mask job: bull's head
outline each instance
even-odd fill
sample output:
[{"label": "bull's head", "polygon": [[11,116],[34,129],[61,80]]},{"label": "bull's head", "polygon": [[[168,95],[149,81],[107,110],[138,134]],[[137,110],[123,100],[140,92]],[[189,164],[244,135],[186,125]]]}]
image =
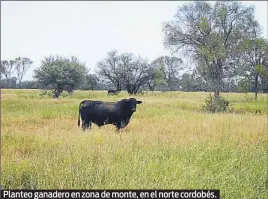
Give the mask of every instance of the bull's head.
[{"label": "bull's head", "polygon": [[128,109],[127,110],[132,112],[132,113],[136,111],[136,106],[137,104],[141,104],[142,102],[143,101],[138,101],[134,98],[129,98],[131,99],[125,99],[121,101],[124,103],[124,109]]},{"label": "bull's head", "polygon": [[142,102],[143,101],[138,101],[134,98],[131,98],[128,100],[131,107],[131,109],[134,113],[136,110],[136,106],[137,104],[141,104]]}]

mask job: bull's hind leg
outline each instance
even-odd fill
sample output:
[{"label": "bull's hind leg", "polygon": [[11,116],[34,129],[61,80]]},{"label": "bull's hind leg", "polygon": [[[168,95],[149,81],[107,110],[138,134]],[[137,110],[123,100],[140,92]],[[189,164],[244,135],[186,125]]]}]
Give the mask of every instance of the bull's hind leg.
[{"label": "bull's hind leg", "polygon": [[85,120],[82,120],[82,129],[83,131],[87,128],[87,124]]},{"label": "bull's hind leg", "polygon": [[91,126],[92,122],[87,120],[82,120],[82,127],[83,131],[87,129],[91,130]]}]

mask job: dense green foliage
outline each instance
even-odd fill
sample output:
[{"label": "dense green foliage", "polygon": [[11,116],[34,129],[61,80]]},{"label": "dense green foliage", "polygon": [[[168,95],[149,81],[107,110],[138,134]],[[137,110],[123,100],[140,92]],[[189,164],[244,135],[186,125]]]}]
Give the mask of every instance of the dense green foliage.
[{"label": "dense green foliage", "polygon": [[213,113],[220,112],[224,112],[228,110],[229,106],[229,102],[222,97],[220,96],[219,98],[215,98],[210,95],[209,95],[207,99],[205,101],[205,105],[204,107],[205,111]]},{"label": "dense green foliage", "polygon": [[51,56],[52,57],[47,57],[43,60],[41,65],[40,68],[36,69],[35,72],[34,78],[36,78],[41,85],[54,89],[54,97],[58,98],[62,92],[63,90],[67,90],[70,94],[72,92],[74,88],[76,88],[81,85],[85,78],[86,73],[86,69],[84,64],[79,62],[79,60],[75,57],[71,57],[71,59],[67,58],[59,57],[60,56],[55,57]]}]

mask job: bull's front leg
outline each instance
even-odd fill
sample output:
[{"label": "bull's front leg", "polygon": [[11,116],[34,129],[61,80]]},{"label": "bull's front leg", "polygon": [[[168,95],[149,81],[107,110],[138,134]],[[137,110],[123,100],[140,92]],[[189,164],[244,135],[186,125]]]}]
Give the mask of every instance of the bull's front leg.
[{"label": "bull's front leg", "polygon": [[115,125],[116,127],[116,131],[119,132],[119,131],[122,127],[121,126],[121,122],[117,122]]},{"label": "bull's front leg", "polygon": [[124,118],[126,119],[121,119],[121,128],[122,128],[126,127],[129,123],[130,122],[130,118]]},{"label": "bull's front leg", "polygon": [[120,121],[116,122],[116,127],[118,132],[121,128],[122,129],[128,125],[130,121],[130,118],[125,118],[127,119],[121,119]]}]

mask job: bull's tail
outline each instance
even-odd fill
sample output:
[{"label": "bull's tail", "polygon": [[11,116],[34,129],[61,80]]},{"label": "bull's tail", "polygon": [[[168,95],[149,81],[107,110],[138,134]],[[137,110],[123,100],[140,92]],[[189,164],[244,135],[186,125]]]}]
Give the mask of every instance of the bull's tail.
[{"label": "bull's tail", "polygon": [[79,106],[79,110],[78,119],[78,128],[80,125],[80,112],[81,106],[83,102],[81,102]]}]

